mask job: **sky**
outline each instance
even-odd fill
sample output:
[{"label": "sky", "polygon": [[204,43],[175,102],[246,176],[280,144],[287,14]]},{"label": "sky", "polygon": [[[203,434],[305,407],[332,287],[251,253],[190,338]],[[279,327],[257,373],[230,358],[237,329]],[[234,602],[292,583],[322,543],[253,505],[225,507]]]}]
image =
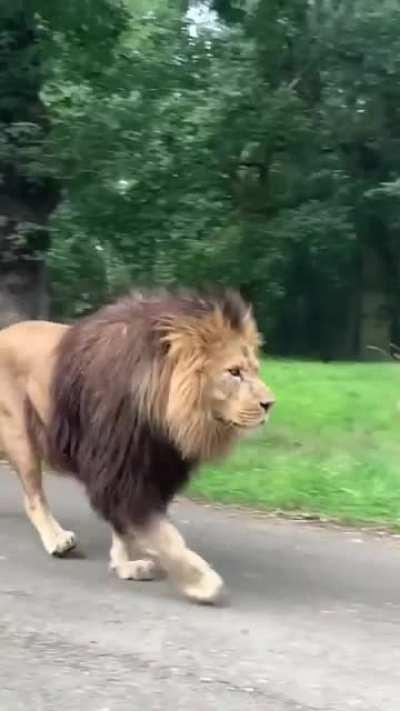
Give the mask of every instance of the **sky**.
[{"label": "sky", "polygon": [[190,31],[192,35],[196,35],[198,30],[202,26],[211,27],[217,24],[217,14],[209,9],[209,3],[205,0],[200,0],[196,2],[192,2],[187,14],[189,19],[191,22]]}]

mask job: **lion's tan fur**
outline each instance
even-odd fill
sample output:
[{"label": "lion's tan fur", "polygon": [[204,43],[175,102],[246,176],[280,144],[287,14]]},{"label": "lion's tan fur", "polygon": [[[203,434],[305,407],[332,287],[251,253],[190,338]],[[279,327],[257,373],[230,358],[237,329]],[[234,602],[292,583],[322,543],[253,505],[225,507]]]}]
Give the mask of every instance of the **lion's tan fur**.
[{"label": "lion's tan fur", "polygon": [[5,454],[14,449],[12,432],[15,428],[10,426],[17,422],[22,426],[24,422],[24,397],[28,395],[43,422],[47,423],[50,408],[49,389],[56,356],[56,350],[63,335],[68,327],[64,325],[41,321],[18,323],[0,331],[0,380],[1,384],[0,401],[0,440]]}]

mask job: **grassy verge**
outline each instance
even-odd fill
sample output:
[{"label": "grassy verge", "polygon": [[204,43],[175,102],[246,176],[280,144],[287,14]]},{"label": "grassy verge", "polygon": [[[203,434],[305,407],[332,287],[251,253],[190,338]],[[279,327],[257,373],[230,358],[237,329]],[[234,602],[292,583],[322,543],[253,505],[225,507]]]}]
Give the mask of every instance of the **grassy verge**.
[{"label": "grassy verge", "polygon": [[225,463],[207,467],[192,481],[191,492],[194,496],[221,502],[242,504],[269,509],[300,510],[352,522],[382,522],[400,527],[400,364],[327,364],[279,361],[264,363],[264,377],[276,394],[279,401],[266,428],[255,436],[241,443],[234,454]]}]

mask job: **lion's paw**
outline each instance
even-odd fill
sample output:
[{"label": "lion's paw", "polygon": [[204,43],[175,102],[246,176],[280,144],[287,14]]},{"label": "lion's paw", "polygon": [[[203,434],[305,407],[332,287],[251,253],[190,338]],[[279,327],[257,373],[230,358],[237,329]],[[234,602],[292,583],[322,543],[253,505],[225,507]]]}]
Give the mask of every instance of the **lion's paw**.
[{"label": "lion's paw", "polygon": [[46,551],[53,556],[62,556],[76,547],[76,538],[74,532],[61,529],[56,532],[47,539],[43,540]]},{"label": "lion's paw", "polygon": [[185,585],[182,590],[186,597],[187,597],[194,602],[201,604],[217,604],[222,601],[225,595],[225,588],[223,579],[211,568],[206,572],[204,572],[199,580],[194,584]]},{"label": "lion's paw", "polygon": [[147,559],[137,560],[122,562],[111,566],[111,569],[115,571],[116,575],[123,580],[149,581],[158,577],[158,571],[156,563],[153,560]]}]

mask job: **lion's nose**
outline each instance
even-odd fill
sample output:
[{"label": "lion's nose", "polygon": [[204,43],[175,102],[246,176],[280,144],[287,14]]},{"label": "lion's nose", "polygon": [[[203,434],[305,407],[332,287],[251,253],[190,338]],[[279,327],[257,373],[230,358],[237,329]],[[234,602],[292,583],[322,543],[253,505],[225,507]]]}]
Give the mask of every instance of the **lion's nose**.
[{"label": "lion's nose", "polygon": [[265,412],[266,413],[268,413],[272,408],[275,403],[275,399],[274,395],[270,392],[267,391],[264,396],[260,403],[260,405]]}]

